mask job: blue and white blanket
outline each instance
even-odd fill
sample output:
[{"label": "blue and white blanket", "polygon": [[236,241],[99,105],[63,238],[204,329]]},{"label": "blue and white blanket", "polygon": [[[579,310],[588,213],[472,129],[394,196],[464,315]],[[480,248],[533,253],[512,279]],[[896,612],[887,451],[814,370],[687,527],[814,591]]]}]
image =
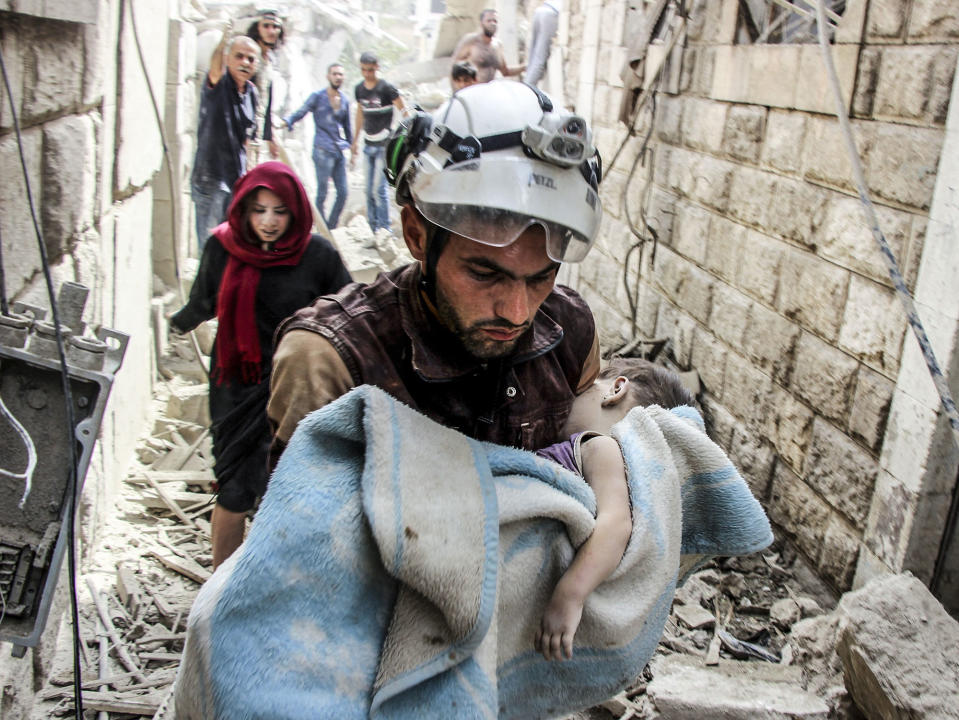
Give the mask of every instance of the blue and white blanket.
[{"label": "blue and white blanket", "polygon": [[476,441],[425,418],[377,388],[363,386],[307,417],[299,425],[278,466],[244,545],[201,589],[190,616],[188,639],[176,689],[176,718],[282,719],[307,718],[544,718],[564,715],[614,696],[638,675],[658,644],[677,582],[704,556],[747,554],[766,547],[773,539],[766,516],[725,454],[706,435],[695,409],[636,408],[614,430],[627,462],[634,527],[625,555],[612,576],[589,597],[569,662],[547,662],[533,648],[534,634],[555,583],[594,526],[595,498],[583,479],[529,452]]}]

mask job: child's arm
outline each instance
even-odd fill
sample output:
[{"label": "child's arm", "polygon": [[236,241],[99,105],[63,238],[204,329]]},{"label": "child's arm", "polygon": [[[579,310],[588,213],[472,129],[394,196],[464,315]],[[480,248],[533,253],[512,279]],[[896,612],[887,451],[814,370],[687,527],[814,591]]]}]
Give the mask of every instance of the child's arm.
[{"label": "child's arm", "polygon": [[560,660],[572,657],[572,643],[574,634],[579,624],[586,598],[596,587],[610,575],[620,562],[632,531],[632,524],[626,476],[623,459],[618,443],[609,436],[597,436],[583,443],[582,450],[584,476],[594,491],[597,505],[597,517],[594,531],[577,552],[575,558],[557,584],[543,617],[535,641],[536,648],[548,659]]}]

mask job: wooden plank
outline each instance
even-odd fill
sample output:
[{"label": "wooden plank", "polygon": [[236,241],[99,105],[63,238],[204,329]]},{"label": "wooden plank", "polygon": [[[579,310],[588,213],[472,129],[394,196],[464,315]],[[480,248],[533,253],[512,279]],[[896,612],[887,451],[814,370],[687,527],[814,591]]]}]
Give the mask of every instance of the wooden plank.
[{"label": "wooden plank", "polygon": [[172,570],[201,584],[205,582],[211,576],[210,572],[194,561],[187,558],[177,556],[170,554],[163,554],[152,549],[149,553],[164,565]]},{"label": "wooden plank", "polygon": [[140,682],[146,682],[146,677],[127,651],[126,646],[120,638],[114,626],[104,603],[91,578],[87,576],[86,581],[100,619],[105,629],[121,663]]},{"label": "wooden plank", "polygon": [[148,695],[125,697],[117,694],[96,692],[86,692],[83,697],[83,708],[100,712],[121,713],[152,717],[156,712],[160,703],[160,697],[156,695]]},{"label": "wooden plank", "polygon": [[177,502],[167,494],[160,484],[147,477],[148,482],[160,498],[175,515],[187,526],[194,526],[192,519],[187,516]]},{"label": "wooden plank", "polygon": [[179,661],[181,658],[181,653],[162,652],[158,651],[156,652],[140,652],[139,657],[145,661],[158,661],[162,662],[173,661]]},{"label": "wooden plank", "polygon": [[[201,503],[210,503],[215,496],[212,494],[191,492],[187,491],[175,491],[163,490],[168,500],[176,504],[181,510],[185,506],[197,506]],[[139,497],[131,498],[132,501],[151,509],[170,509],[168,504],[157,495],[148,494],[144,494]],[[191,522],[188,526],[195,527]]]}]

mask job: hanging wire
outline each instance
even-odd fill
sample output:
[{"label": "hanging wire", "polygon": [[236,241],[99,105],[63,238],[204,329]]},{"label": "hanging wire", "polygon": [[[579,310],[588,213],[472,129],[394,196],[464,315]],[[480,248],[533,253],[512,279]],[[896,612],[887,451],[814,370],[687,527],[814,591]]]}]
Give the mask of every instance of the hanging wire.
[{"label": "hanging wire", "polygon": [[0,236],[0,315],[6,316],[10,315],[6,291],[5,271],[4,269],[2,236]]},{"label": "hanging wire", "polygon": [[11,472],[0,468],[0,475],[16,480],[23,480],[25,484],[24,491],[18,506],[22,510],[32,488],[32,480],[37,462],[36,447],[29,433],[26,429],[9,410],[0,395],[0,414],[7,418],[27,448],[27,466],[24,472],[20,473]]},{"label": "hanging wire", "polygon": [[67,540],[71,614],[73,626],[73,659],[74,671],[73,684],[75,717],[79,720],[83,719],[82,692],[82,670],[80,662],[80,632],[76,585],[76,569],[75,524],[79,492],[77,469],[78,461],[76,439],[74,434],[75,422],[73,407],[73,400],[67,368],[62,328],[46,249],[37,217],[23,146],[23,142],[13,94],[1,48],[0,49],[0,68],[11,112],[28,203],[51,307],[60,367],[60,374],[66,414],[66,427],[70,461],[65,497],[67,508]]},{"label": "hanging wire", "polygon": [[[939,395],[941,406],[951,428],[954,444],[959,450],[959,414],[947,383],[920,318],[913,299],[906,285],[895,257],[880,227],[867,187],[861,163],[852,133],[838,78],[824,29],[826,25],[824,0],[817,0],[816,8],[819,43],[836,106],[840,127],[849,156],[856,184],[869,226],[885,263],[897,295],[903,306],[910,326],[916,338],[933,382]],[[953,490],[946,526],[937,556],[931,585],[935,590],[943,568],[948,545],[956,526],[959,513],[959,481]]]}]

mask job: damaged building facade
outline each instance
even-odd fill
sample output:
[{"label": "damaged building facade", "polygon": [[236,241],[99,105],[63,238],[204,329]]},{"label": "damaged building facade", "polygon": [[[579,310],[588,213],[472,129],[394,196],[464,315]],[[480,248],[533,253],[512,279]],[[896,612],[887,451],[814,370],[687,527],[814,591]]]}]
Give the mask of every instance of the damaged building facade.
[{"label": "damaged building facade", "polygon": [[[704,409],[716,438],[740,467],[775,522],[837,591],[859,586],[878,574],[911,570],[955,612],[959,605],[959,549],[956,536],[945,537],[959,457],[932,381],[863,213],[815,34],[800,42],[754,43],[742,15],[751,4],[729,0],[687,3],[688,21],[668,21],[669,3],[574,0],[571,4],[565,93],[594,124],[606,163],[623,149],[603,185],[605,216],[598,247],[571,276],[597,313],[605,347],[616,348],[638,338],[667,340],[678,367],[699,371]],[[954,196],[959,178],[959,110],[954,103],[959,30],[954,4],[945,0],[850,0],[835,27],[832,51],[868,186],[883,231],[902,269],[941,365],[954,378],[957,361],[959,218]],[[626,84],[641,89],[668,48],[671,29],[682,31],[662,75],[654,101],[643,109],[631,139],[619,119]],[[644,32],[651,43],[633,81],[637,40]],[[650,151],[635,163],[651,121]]]}]

